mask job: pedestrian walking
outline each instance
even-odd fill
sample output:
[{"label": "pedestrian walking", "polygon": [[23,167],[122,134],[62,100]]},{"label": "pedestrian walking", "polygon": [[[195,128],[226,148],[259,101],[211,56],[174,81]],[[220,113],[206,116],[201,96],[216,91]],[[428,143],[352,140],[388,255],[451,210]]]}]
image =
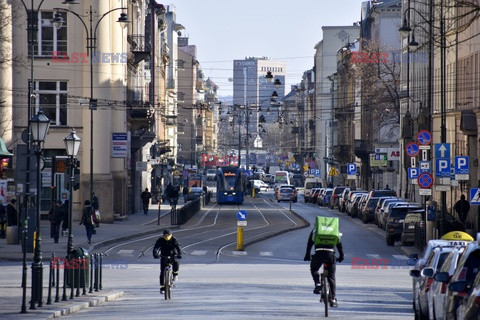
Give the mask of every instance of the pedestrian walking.
[{"label": "pedestrian walking", "polygon": [[454,208],[458,216],[461,223],[465,225],[468,215],[470,208],[470,204],[466,199],[465,195],[463,194],[462,193],[460,200],[457,201]]},{"label": "pedestrian walking", "polygon": [[6,208],[7,218],[7,226],[17,226],[18,224],[18,212],[15,206],[16,202],[16,199],[12,199]]},{"label": "pedestrian walking", "polygon": [[[95,215],[96,218],[98,218],[97,220],[94,227],[99,227],[99,221],[97,221],[101,218],[98,217],[100,216],[99,211],[99,202],[98,197],[94,194],[96,193],[92,192],[92,205],[93,211]],[[95,235],[95,230],[94,233]],[[98,215],[97,213],[98,211]]]},{"label": "pedestrian walking", "polygon": [[80,222],[80,225],[85,225],[86,232],[87,238],[89,245],[91,242],[91,238],[93,233],[94,227],[94,220],[95,215],[93,211],[93,209],[89,200],[85,200],[84,203],[84,207],[82,211],[82,218]]},{"label": "pedestrian walking", "polygon": [[184,203],[186,203],[188,198],[189,188],[186,186],[184,186],[183,189],[183,193]]},{"label": "pedestrian walking", "polygon": [[148,210],[150,199],[152,198],[151,194],[148,189],[149,188],[145,188],[145,189],[141,194],[141,198],[143,206],[144,214],[146,215],[148,214]]},{"label": "pedestrian walking", "polygon": [[53,236],[55,244],[56,243],[58,243],[59,239],[60,228],[64,215],[64,210],[62,202],[60,200],[55,203],[55,204],[52,211],[51,210],[51,214],[49,217],[53,231]]},{"label": "pedestrian walking", "polygon": [[172,194],[173,190],[173,187],[171,183],[168,183],[168,184],[165,191],[166,197],[168,202],[171,203]]},{"label": "pedestrian walking", "polygon": [[63,205],[63,211],[62,230],[62,236],[64,236],[67,232],[68,227],[69,223],[69,200],[65,200],[64,204]]}]

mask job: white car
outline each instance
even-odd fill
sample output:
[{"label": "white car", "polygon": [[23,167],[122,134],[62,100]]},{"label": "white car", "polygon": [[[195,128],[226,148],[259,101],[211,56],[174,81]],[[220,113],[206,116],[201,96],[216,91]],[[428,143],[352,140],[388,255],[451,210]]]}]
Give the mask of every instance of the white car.
[{"label": "white car", "polygon": [[267,191],[269,187],[269,185],[264,182],[260,180],[252,180],[253,182],[253,186],[256,191],[256,192],[263,191]]}]

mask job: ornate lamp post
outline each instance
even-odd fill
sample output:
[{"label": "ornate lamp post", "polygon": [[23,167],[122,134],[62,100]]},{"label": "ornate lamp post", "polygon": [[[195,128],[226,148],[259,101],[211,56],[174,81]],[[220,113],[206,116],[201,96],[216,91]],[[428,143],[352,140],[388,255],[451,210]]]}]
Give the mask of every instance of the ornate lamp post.
[{"label": "ornate lamp post", "polygon": [[[75,4],[79,4],[78,0],[64,0],[63,4],[67,5],[68,9],[62,8],[54,8],[55,10],[69,12],[78,18],[84,26],[87,40],[87,51],[90,57],[90,99],[89,103],[90,115],[90,175],[90,203],[93,202],[93,155],[94,152],[93,147],[93,123],[94,115],[93,111],[97,109],[97,99],[94,99],[94,90],[93,67],[93,57],[97,39],[97,29],[102,19],[112,12],[119,10],[127,10],[127,8],[121,7],[112,9],[101,15],[94,27],[93,24],[93,9],[91,5],[88,13],[89,15],[89,29],[82,16],[71,10]],[[122,12],[117,21],[120,25],[124,29],[130,22],[126,13]],[[53,21],[54,25],[57,29],[62,28],[63,20],[59,14],[55,14],[55,17]]]},{"label": "ornate lamp post", "polygon": [[74,175],[74,171],[76,167],[77,163],[76,157],[81,143],[81,139],[76,133],[73,128],[72,131],[68,136],[63,139],[65,143],[67,154],[70,158],[69,162],[70,172],[69,193],[70,197],[69,202],[69,218],[68,225],[69,231],[68,236],[67,253],[69,256],[73,251],[73,236],[72,232],[73,218],[73,193]]},{"label": "ornate lamp post", "polygon": [[35,302],[38,302],[39,307],[43,306],[42,300],[43,282],[43,269],[41,245],[40,216],[40,199],[41,183],[40,162],[42,150],[42,144],[45,140],[50,124],[50,120],[45,115],[42,110],[39,110],[37,114],[30,120],[30,124],[32,140],[37,146],[35,151],[37,163],[37,174],[36,191],[37,195],[36,204],[36,221],[35,242],[34,259],[32,265],[32,296],[30,304],[30,309],[35,309]]}]

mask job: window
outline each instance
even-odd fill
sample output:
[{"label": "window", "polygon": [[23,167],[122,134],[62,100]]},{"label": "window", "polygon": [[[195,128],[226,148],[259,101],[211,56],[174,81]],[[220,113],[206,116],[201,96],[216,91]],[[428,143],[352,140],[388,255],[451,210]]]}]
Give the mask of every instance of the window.
[{"label": "window", "polygon": [[66,125],[67,119],[67,82],[63,81],[35,81],[35,85],[34,92],[36,96],[36,109],[40,108],[49,119],[50,119],[51,125]]},{"label": "window", "polygon": [[[35,27],[34,44],[34,52],[35,56],[40,56],[51,57],[54,52],[60,52],[67,53],[67,16],[65,12],[59,12],[64,21],[62,28],[58,30],[55,28],[52,21],[54,14],[53,12],[37,12],[39,13],[33,12],[33,18],[35,22],[34,29]],[[28,38],[28,53],[31,57],[31,35],[29,30],[27,30]],[[32,10],[28,12],[31,14]]]}]

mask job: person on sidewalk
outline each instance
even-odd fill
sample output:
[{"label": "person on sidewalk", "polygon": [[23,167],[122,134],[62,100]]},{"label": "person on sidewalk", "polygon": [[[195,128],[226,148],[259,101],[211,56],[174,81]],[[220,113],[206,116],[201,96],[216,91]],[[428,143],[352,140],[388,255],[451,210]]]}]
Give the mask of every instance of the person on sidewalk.
[{"label": "person on sidewalk", "polygon": [[183,193],[184,203],[186,203],[188,199],[189,188],[186,186],[184,186],[183,189]]},{"label": "person on sidewalk", "polygon": [[141,194],[141,198],[143,206],[144,214],[147,215],[148,215],[148,210],[150,199],[152,198],[151,194],[148,189],[149,188],[145,188],[145,189]]},{"label": "person on sidewalk", "polygon": [[167,229],[163,230],[163,231],[163,236],[157,240],[153,249],[153,255],[155,259],[160,259],[160,287],[161,285],[160,293],[164,293],[164,270],[168,262],[167,257],[171,257],[174,281],[178,281],[179,263],[177,259],[181,259],[182,255],[181,248],[177,239],[173,236],[171,231]]},{"label": "person on sidewalk", "polygon": [[68,226],[69,222],[69,201],[68,199],[64,201],[63,207],[63,211],[62,230],[62,236],[66,235],[67,233]]},{"label": "person on sidewalk", "polygon": [[[96,218],[97,216],[97,211],[99,211],[99,202],[98,197],[94,194],[96,193],[92,192],[92,207]],[[95,228],[99,227],[99,221],[96,221],[94,227]],[[95,230],[94,233],[95,235]]]},{"label": "person on sidewalk", "polygon": [[84,207],[82,211],[82,216],[81,220],[79,224],[81,225],[85,225],[86,232],[88,243],[89,245],[91,242],[91,238],[93,233],[94,227],[94,217],[95,215],[92,207],[89,200],[85,200],[84,203]]},{"label": "person on sidewalk", "polygon": [[173,187],[170,181],[167,186],[165,192],[166,197],[168,202],[171,203],[171,200],[173,191]]},{"label": "person on sidewalk", "polygon": [[7,218],[7,226],[17,226],[18,224],[18,212],[15,206],[16,202],[16,199],[12,199],[6,208]]},{"label": "person on sidewalk", "polygon": [[51,214],[49,217],[53,230],[54,242],[58,244],[59,238],[60,228],[63,218],[64,214],[64,210],[62,202],[60,200],[56,202]]},{"label": "person on sidewalk", "polygon": [[464,194],[462,194],[460,200],[457,201],[454,208],[459,218],[460,222],[464,225],[465,225],[468,215],[470,209],[470,205],[466,198]]}]

